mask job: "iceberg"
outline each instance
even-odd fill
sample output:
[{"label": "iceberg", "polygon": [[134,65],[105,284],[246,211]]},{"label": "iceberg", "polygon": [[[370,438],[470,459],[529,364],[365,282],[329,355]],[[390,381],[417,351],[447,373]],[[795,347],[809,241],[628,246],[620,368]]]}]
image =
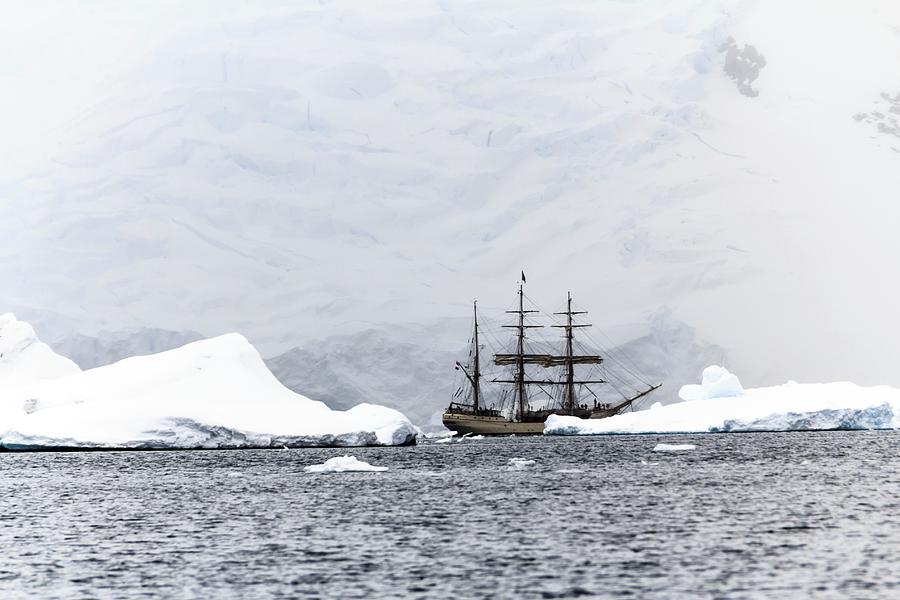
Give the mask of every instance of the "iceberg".
[{"label": "iceberg", "polygon": [[[43,358],[42,368],[16,370],[15,386],[0,378],[0,445],[11,450],[62,448],[170,449],[324,446],[414,445],[419,430],[401,412],[381,406],[363,403],[345,411],[333,411],[324,404],[288,390],[270,373],[256,349],[240,334],[226,334],[153,355],[128,358],[108,366],[82,371],[50,356],[44,350],[28,351],[29,358]],[[19,352],[20,363],[25,364],[26,352]]]},{"label": "iceberg", "polygon": [[314,473],[365,472],[380,472],[387,471],[388,467],[375,466],[363,461],[358,460],[355,456],[349,455],[335,457],[327,460],[322,464],[311,465],[303,468],[305,472]]},{"label": "iceberg", "polygon": [[723,367],[715,366],[704,370],[701,384],[683,386],[679,393],[683,401],[642,411],[626,413],[603,419],[587,420],[569,416],[551,415],[545,423],[544,435],[642,434],[647,433],[699,433],[723,431],[865,429],[900,428],[900,389],[887,386],[864,387],[848,382],[801,384],[794,382],[769,387],[744,389],[737,378]]}]

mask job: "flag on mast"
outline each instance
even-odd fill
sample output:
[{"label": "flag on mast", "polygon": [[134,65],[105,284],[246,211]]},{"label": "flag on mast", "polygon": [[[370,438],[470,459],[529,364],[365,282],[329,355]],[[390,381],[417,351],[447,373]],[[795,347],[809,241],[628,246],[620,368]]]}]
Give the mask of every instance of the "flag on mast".
[{"label": "flag on mast", "polygon": [[526,278],[524,272],[524,270],[522,270],[521,275],[521,279],[522,283],[526,283]]}]

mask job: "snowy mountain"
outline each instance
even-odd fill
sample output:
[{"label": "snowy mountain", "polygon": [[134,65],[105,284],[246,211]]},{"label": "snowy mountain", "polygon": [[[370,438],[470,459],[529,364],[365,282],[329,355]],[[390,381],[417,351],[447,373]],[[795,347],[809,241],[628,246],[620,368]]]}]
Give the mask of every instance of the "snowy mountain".
[{"label": "snowy mountain", "polygon": [[[296,392],[319,400],[335,410],[346,410],[358,404],[370,402],[396,409],[408,416],[417,426],[440,427],[440,415],[447,406],[454,388],[454,360],[465,360],[466,347],[458,343],[442,342],[436,332],[445,329],[455,331],[464,343],[469,323],[452,323],[425,331],[417,331],[408,327],[397,330],[371,329],[345,336],[333,336],[313,341],[266,360],[266,365],[283,385]],[[679,400],[677,393],[683,382],[693,380],[705,365],[723,359],[724,350],[697,337],[696,331],[662,310],[643,322],[613,330],[609,339],[628,339],[627,343],[602,348],[602,352],[619,372],[624,368],[639,372],[649,381],[663,384],[663,388],[638,405],[642,407],[657,401],[665,404]],[[191,340],[192,334],[145,330],[134,332],[105,333],[102,337],[74,336],[52,345],[60,353],[72,352],[83,369],[106,365],[131,356],[150,354],[177,347]],[[437,339],[437,345],[405,341]],[[505,315],[485,315],[501,322]],[[487,401],[496,400],[488,390]]]},{"label": "snowy mountain", "polygon": [[267,365],[276,377],[288,388],[318,398],[334,409],[345,409],[358,403],[367,401],[395,408],[407,415],[416,425],[440,425],[439,413],[450,401],[454,360],[462,354],[402,341],[385,331],[369,330],[354,335],[330,337],[318,342],[294,349],[266,361]]},{"label": "snowy mountain", "polygon": [[[466,349],[458,345],[450,350],[401,341],[392,332],[369,330],[359,334],[329,338],[288,352],[268,360],[267,365],[283,384],[292,389],[320,399],[333,408],[342,409],[364,401],[376,402],[399,410],[423,427],[440,425],[440,415],[448,404],[454,391],[453,368],[454,360],[465,360]],[[697,338],[693,329],[675,320],[667,313],[661,313],[615,334],[617,338],[628,339],[627,343],[604,349],[603,355],[614,361],[618,360],[650,381],[663,384],[663,388],[649,399],[666,403],[678,401],[677,392],[683,382],[693,380],[705,365],[722,358],[724,350]],[[486,402],[496,401],[493,389],[486,389]],[[405,334],[402,339],[422,339],[426,336]],[[464,324],[459,330],[464,339],[466,330]],[[613,363],[612,369],[621,371],[622,367]],[[482,360],[490,363],[490,355]]]},{"label": "snowy mountain", "polygon": [[[570,289],[602,326],[645,322],[663,310],[724,352],[749,385],[779,383],[788,378],[900,384],[892,359],[900,352],[892,258],[900,252],[894,190],[900,182],[900,139],[893,114],[900,85],[892,58],[900,52],[900,8],[887,0],[851,3],[673,0],[660,2],[484,3],[192,3],[190,10],[149,3],[124,10],[107,1],[52,17],[20,9],[33,28],[4,25],[9,49],[44,48],[32,31],[86,31],[79,53],[62,45],[23,55],[21,72],[0,74],[0,83],[15,85],[0,124],[22,139],[22,156],[0,172],[0,305],[36,323],[54,339],[112,331],[245,331],[266,357],[305,348],[274,362],[283,379],[305,376],[305,364],[323,355],[316,341],[334,338],[309,386],[323,392],[349,354],[360,353],[355,365],[379,375],[339,374],[334,400],[371,385],[389,401],[380,377],[397,382],[405,403],[419,402],[412,382],[462,345],[471,298],[502,311],[524,266],[530,294],[554,308]],[[366,331],[410,327],[390,360]],[[684,363],[661,344],[650,350],[660,370]],[[403,343],[434,350],[407,374],[404,358],[418,354]],[[623,334],[614,346],[641,338]]]}]

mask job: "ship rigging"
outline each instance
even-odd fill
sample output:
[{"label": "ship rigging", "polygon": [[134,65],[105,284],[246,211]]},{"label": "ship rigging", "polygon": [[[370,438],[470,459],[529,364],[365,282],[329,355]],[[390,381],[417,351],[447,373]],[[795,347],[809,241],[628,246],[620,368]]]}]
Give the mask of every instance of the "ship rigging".
[{"label": "ship rigging", "polygon": [[[631,375],[632,381],[628,382],[613,370],[606,368],[604,355],[584,349],[576,340],[575,332],[590,327],[591,323],[575,322],[588,312],[574,309],[571,293],[567,294],[566,310],[547,315],[557,321],[549,327],[563,329],[562,348],[535,334],[546,325],[534,322],[534,316],[542,312],[534,308],[525,308],[524,273],[518,289],[517,307],[505,313],[514,316],[514,323],[501,325],[501,329],[513,329],[515,334],[511,348],[493,353],[493,367],[502,369],[489,379],[484,378],[480,353],[486,346],[479,337],[487,333],[480,327],[477,301],[473,307],[473,331],[467,363],[456,362],[456,368],[465,378],[443,416],[444,425],[460,434],[471,433],[483,434],[542,433],[543,423],[550,414],[568,415],[583,418],[606,418],[633,408],[634,403],[660,387],[646,382],[637,372],[618,359],[614,359],[620,370]],[[630,394],[621,392],[625,385],[636,389]],[[587,373],[579,377],[577,367],[587,367]],[[486,395],[483,384],[488,384],[494,393]],[[596,392],[593,386],[609,388],[606,392]],[[542,398],[543,406],[535,406]],[[535,389],[539,391],[540,398],[536,397]]]}]

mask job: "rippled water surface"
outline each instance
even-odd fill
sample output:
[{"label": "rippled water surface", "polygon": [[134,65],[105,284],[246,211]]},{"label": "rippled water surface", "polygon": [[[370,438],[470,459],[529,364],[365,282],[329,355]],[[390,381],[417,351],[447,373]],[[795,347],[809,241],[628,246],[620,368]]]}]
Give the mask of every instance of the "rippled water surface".
[{"label": "rippled water surface", "polygon": [[[303,467],[344,453],[333,449],[249,451],[0,454],[0,598],[311,598],[446,597],[819,598],[900,598],[900,435],[895,432],[828,432],[818,433],[570,438],[498,438],[404,448],[351,449],[350,454],[390,470],[382,473],[307,474]],[[675,454],[651,451],[657,443],[696,444],[696,449]]]}]

